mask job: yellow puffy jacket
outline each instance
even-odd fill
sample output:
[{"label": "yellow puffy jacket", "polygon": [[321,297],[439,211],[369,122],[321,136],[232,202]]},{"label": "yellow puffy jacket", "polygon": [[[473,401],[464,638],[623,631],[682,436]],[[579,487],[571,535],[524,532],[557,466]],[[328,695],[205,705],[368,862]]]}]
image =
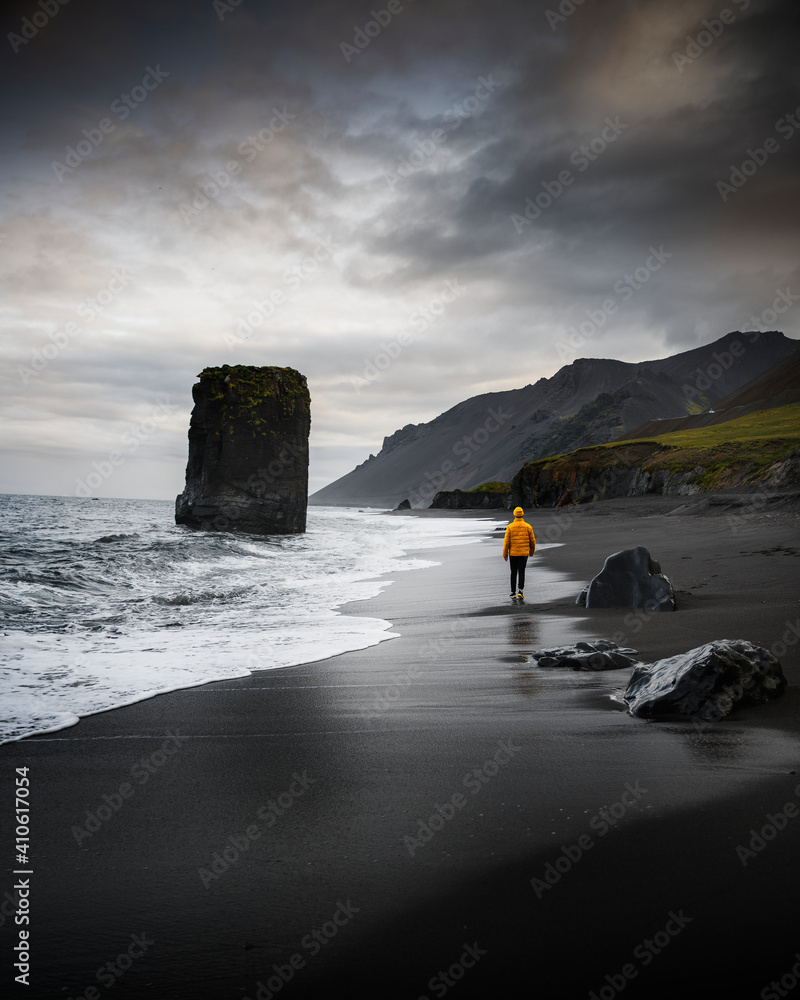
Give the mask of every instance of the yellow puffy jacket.
[{"label": "yellow puffy jacket", "polygon": [[507,555],[515,556],[526,556],[534,554],[536,542],[532,527],[524,521],[522,516],[515,516],[515,520],[507,526],[504,539],[503,554],[504,559]]}]

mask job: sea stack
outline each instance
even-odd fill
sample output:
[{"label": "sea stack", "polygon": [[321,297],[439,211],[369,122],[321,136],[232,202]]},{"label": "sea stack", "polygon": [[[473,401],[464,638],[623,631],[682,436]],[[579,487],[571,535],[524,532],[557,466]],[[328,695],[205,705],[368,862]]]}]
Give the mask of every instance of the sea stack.
[{"label": "sea stack", "polygon": [[310,397],[305,376],[291,368],[223,365],[204,369],[192,389],[194,403],[189,430],[189,451],[184,492],[176,498],[175,522],[197,529],[265,534],[292,534],[305,532],[308,495],[308,445],[310,426]]}]

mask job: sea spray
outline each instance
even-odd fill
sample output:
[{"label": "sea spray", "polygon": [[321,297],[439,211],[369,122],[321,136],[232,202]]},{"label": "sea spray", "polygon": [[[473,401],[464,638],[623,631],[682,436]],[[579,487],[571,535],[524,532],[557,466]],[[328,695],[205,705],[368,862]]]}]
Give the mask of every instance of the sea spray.
[{"label": "sea spray", "polygon": [[61,729],[87,715],[150,698],[156,694],[269,669],[310,662],[373,645],[396,636],[387,620],[342,614],[338,609],[347,603],[376,596],[389,584],[384,574],[433,565],[423,554],[426,549],[475,541],[487,534],[485,519],[393,517],[383,512],[348,508],[310,508],[306,535],[258,537],[217,532],[196,532],[173,524],[170,501],[23,496],[4,496],[0,511],[0,599],[5,627],[0,639],[0,674],[5,712],[0,725],[0,743]]}]

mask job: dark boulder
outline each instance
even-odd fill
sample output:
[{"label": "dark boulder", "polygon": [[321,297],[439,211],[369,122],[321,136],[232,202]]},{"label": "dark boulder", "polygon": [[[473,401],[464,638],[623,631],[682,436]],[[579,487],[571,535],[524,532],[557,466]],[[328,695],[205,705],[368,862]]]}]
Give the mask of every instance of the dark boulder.
[{"label": "dark boulder", "polygon": [[612,554],[606,559],[602,570],[578,596],[576,603],[590,608],[645,608],[651,611],[674,611],[676,606],[673,588],[668,578],[661,573],[660,565],[650,557],[648,550],[641,545]]},{"label": "dark boulder", "polygon": [[411,510],[411,505],[410,500],[406,498],[399,503],[395,509],[399,511],[402,510]]},{"label": "dark boulder", "polygon": [[592,642],[580,641],[573,645],[540,650],[531,654],[531,658],[537,666],[546,668],[567,667],[577,671],[593,671],[630,668],[636,664],[636,649],[622,648],[612,641],[600,639]]},{"label": "dark boulder", "polygon": [[759,704],[782,695],[786,682],[780,663],[772,653],[745,640],[717,640],[686,652],[648,664],[639,664],[634,670],[624,696],[631,714],[640,717],[686,715],[709,721],[725,718],[738,705]]},{"label": "dark boulder", "polygon": [[308,442],[310,427],[310,398],[305,377],[290,367],[225,366],[205,369],[192,389],[194,403],[189,430],[189,450],[185,490],[176,499],[175,522],[199,529],[264,534],[289,534],[305,532],[308,495]]}]

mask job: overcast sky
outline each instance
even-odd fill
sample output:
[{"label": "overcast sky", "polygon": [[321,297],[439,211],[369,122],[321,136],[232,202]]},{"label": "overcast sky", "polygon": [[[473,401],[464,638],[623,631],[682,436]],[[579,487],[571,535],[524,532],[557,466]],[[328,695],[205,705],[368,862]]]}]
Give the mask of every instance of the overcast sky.
[{"label": "overcast sky", "polygon": [[292,366],[307,376],[312,396],[311,490],[333,481],[380,448],[383,437],[407,423],[426,421],[473,394],[529,384],[581,356],[639,361],[673,354],[754,325],[800,338],[800,239],[800,104],[797,3],[756,0],[552,0],[265,2],[258,0],[28,0],[6,6],[2,39],[3,147],[0,222],[3,445],[0,492],[74,494],[91,475],[95,495],[172,498],[183,488],[192,384],[203,367],[227,363]]}]

